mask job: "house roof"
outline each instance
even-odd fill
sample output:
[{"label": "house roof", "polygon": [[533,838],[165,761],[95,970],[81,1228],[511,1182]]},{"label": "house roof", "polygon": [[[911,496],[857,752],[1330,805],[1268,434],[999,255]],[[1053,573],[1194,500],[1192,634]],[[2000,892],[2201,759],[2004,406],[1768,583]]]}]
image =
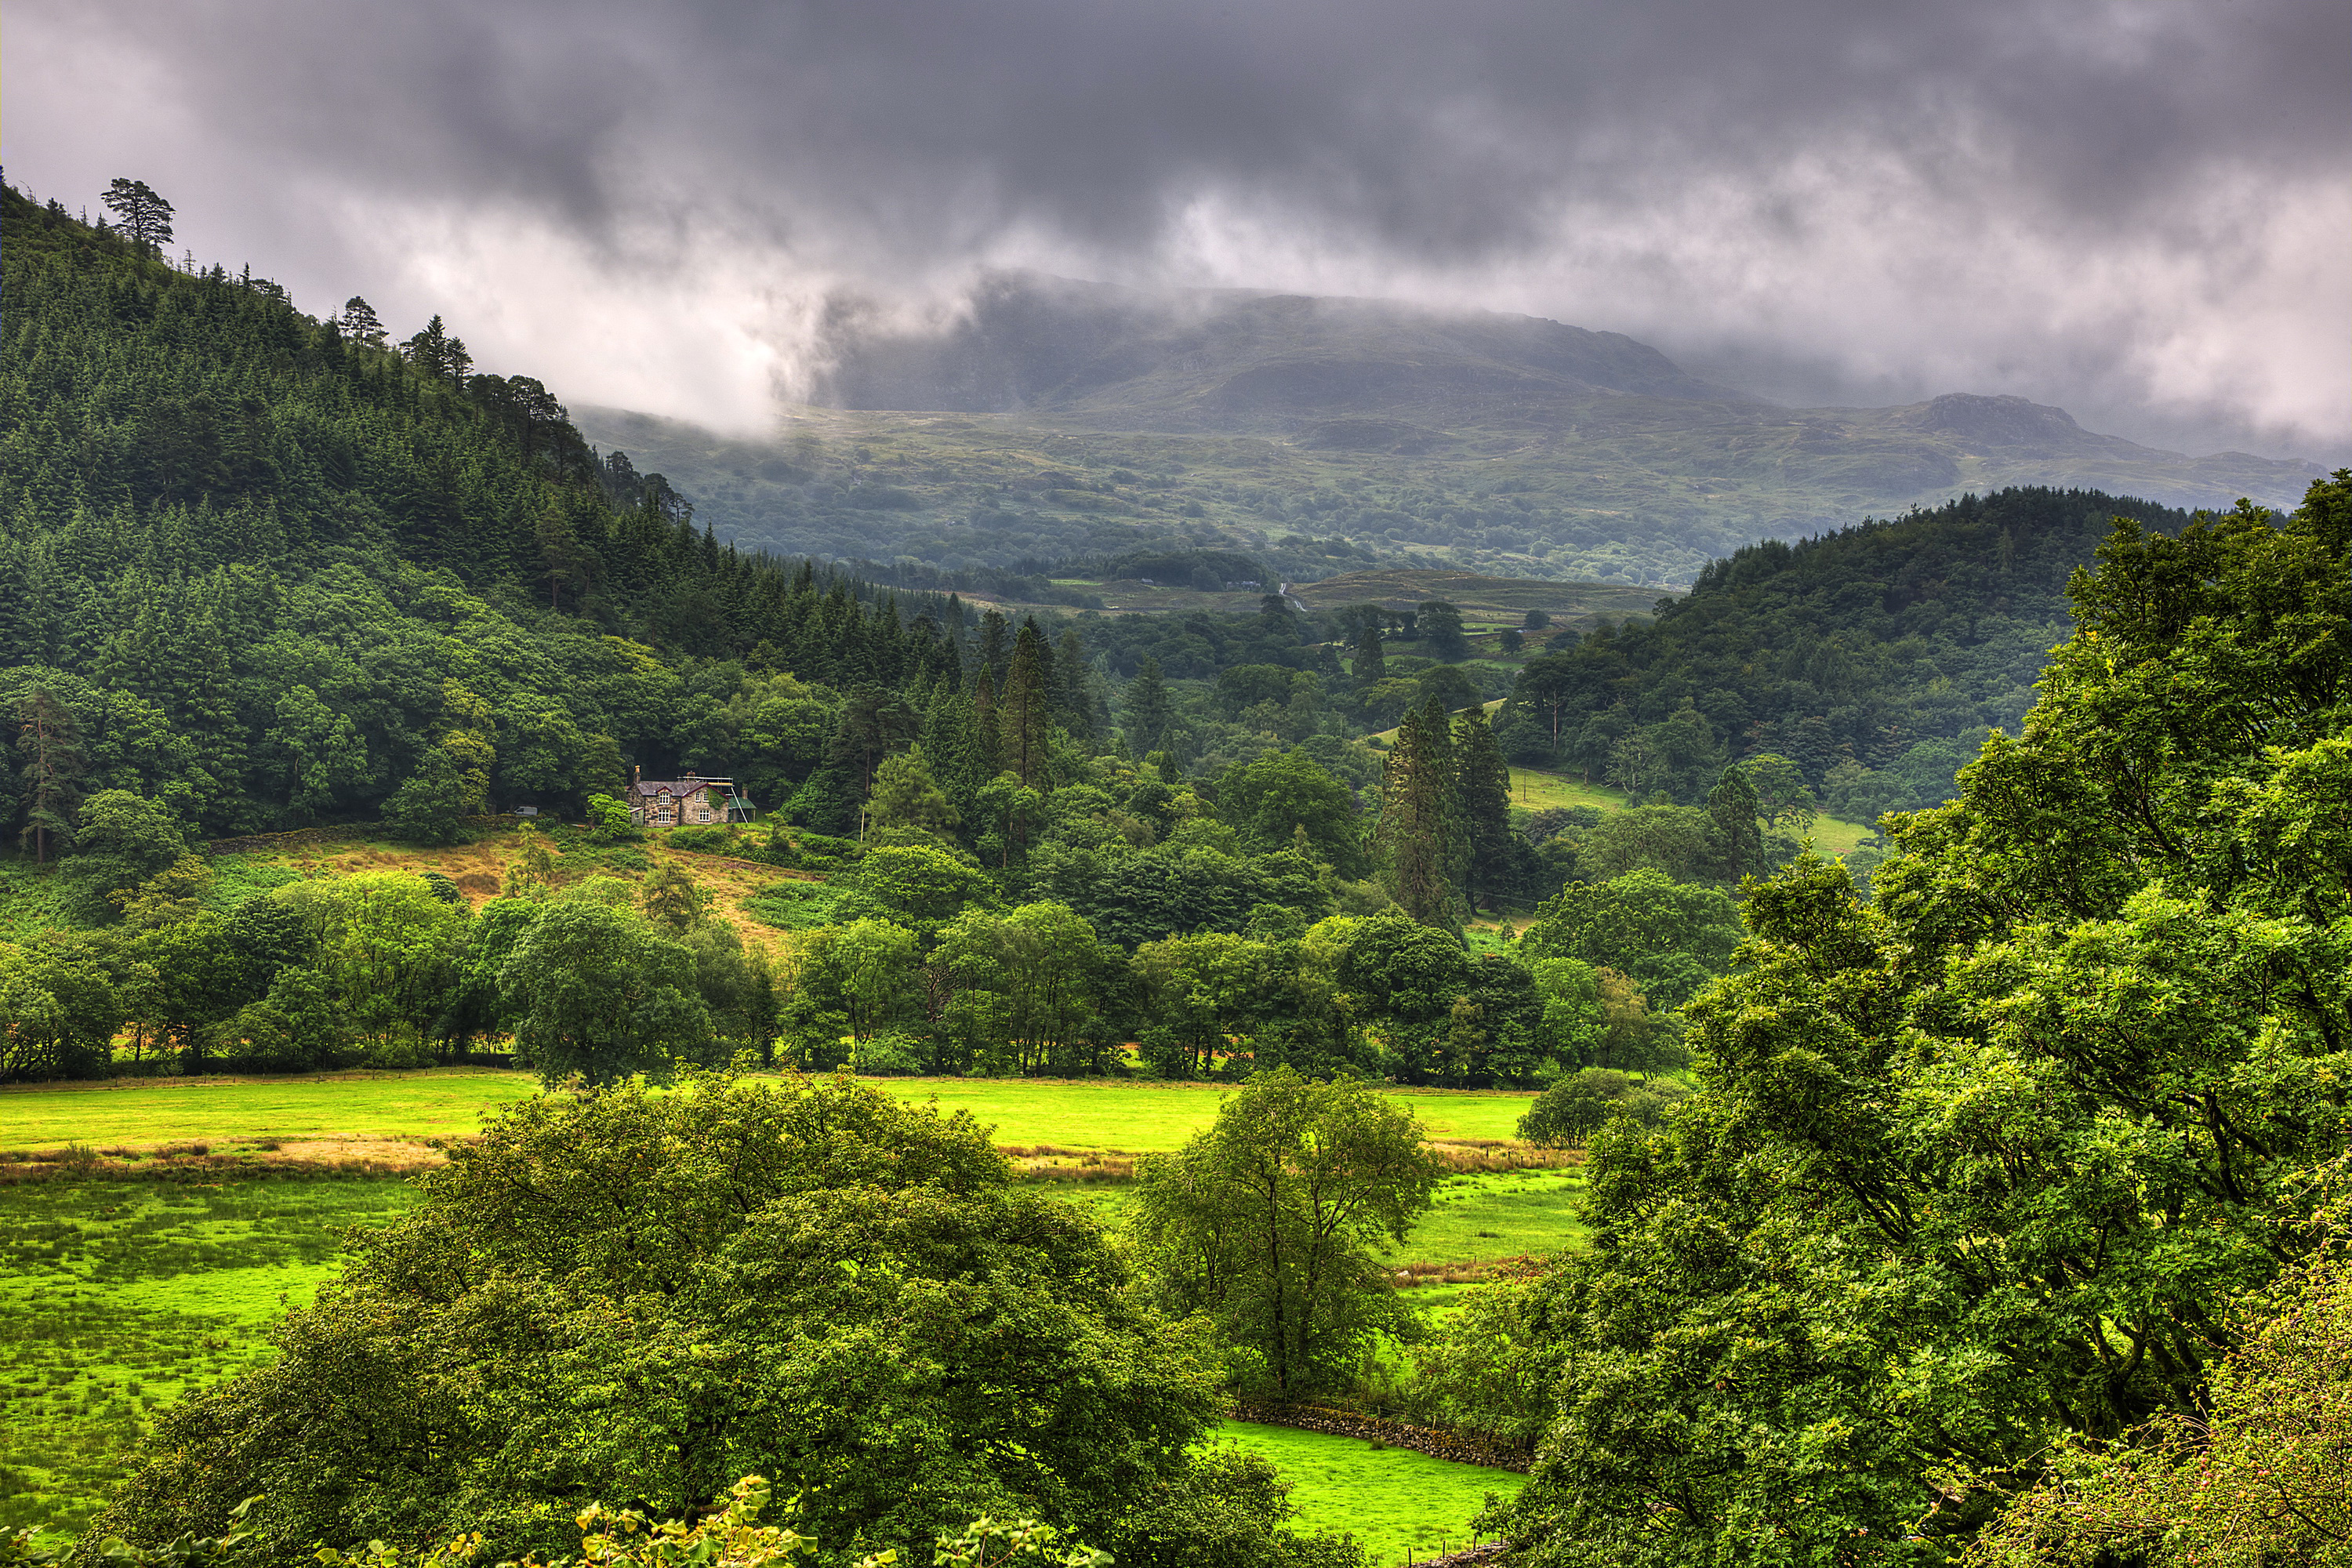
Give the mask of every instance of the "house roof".
[{"label": "house roof", "polygon": [[728,793],[733,793],[732,779],[725,777],[691,776],[681,780],[636,779],[632,781],[629,789],[632,794],[648,799],[654,798],[666,790],[675,798],[682,798],[707,789],[717,788]]}]

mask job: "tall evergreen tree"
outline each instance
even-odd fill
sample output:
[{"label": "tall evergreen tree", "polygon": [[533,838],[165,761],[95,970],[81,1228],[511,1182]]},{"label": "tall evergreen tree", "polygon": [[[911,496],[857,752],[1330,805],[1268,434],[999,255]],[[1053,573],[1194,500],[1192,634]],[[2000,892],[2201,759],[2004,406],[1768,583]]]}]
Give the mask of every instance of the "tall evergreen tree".
[{"label": "tall evergreen tree", "polygon": [[[338,323],[345,337],[355,342],[379,348],[385,346],[387,331],[374,310],[363,297],[355,295],[347,300]],[[612,455],[625,467],[628,464],[625,456],[617,452]]]},{"label": "tall evergreen tree", "polygon": [[1360,622],[1350,644],[1349,676],[1357,691],[1365,690],[1386,679],[1381,629],[1378,620],[1367,616]]},{"label": "tall evergreen tree", "polygon": [[1762,876],[1766,869],[1760,825],[1759,795],[1745,768],[1737,764],[1727,769],[1707,799],[1707,807],[1725,879],[1733,882],[1745,876]]},{"label": "tall evergreen tree", "polygon": [[173,237],[173,218],[175,213],[172,204],[142,182],[117,176],[100,199],[115,216],[118,229],[144,253],[155,254]]},{"label": "tall evergreen tree", "polygon": [[1425,924],[1449,929],[1458,928],[1461,910],[1455,878],[1460,851],[1454,757],[1445,711],[1437,699],[1432,698],[1420,711],[1406,714],[1384,768],[1379,837],[1387,858],[1391,895],[1412,918]]},{"label": "tall evergreen tree", "polygon": [[1051,649],[1033,618],[1024,618],[1015,640],[1000,703],[1003,765],[1025,786],[1040,786],[1046,770],[1054,706]]},{"label": "tall evergreen tree", "polygon": [[1464,711],[1454,726],[1456,791],[1463,843],[1464,894],[1471,907],[1497,908],[1509,887],[1512,857],[1509,823],[1510,781],[1508,769],[1481,706],[1474,704]]},{"label": "tall evergreen tree", "polygon": [[1172,706],[1157,660],[1147,654],[1141,661],[1138,673],[1122,696],[1123,725],[1132,753],[1139,758],[1146,757],[1158,749],[1172,718]]},{"label": "tall evergreen tree", "polygon": [[1088,665],[1084,641],[1076,626],[1068,626],[1055,641],[1054,656],[1057,718],[1064,727],[1090,752],[1100,737],[1101,720],[1092,671]]},{"label": "tall evergreen tree", "polygon": [[992,607],[982,613],[980,625],[977,651],[978,661],[989,673],[993,689],[1003,690],[1009,663],[1012,637],[1009,624],[1001,612]]},{"label": "tall evergreen tree", "polygon": [[19,700],[21,775],[24,781],[25,826],[20,838],[35,849],[37,864],[46,864],[51,847],[62,848],[69,840],[88,762],[75,717],[47,686],[36,686]]}]

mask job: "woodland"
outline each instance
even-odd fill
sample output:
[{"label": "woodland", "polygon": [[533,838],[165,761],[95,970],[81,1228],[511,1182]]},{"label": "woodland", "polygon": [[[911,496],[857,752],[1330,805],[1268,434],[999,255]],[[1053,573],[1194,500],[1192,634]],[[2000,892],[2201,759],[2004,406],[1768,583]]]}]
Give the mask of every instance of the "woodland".
[{"label": "woodland", "polygon": [[[1531,1483],[1483,1521],[1521,1564],[2352,1562],[2352,1340],[2345,1086],[2352,1062],[2352,473],[2315,483],[2298,510],[2187,514],[2095,492],[2016,489],[1727,557],[1641,620],[1475,626],[1450,602],[1123,616],[925,592],[722,543],[668,480],[590,446],[538,381],[481,373],[440,319],[397,342],[361,299],[314,320],[266,279],[167,262],[168,205],[93,226],[6,191],[0,403],[0,692],[16,731],[0,972],[0,1079],[516,1061],[548,1082],[422,1180],[415,1209],[355,1247],[341,1283],[273,1329],[276,1357],[172,1408],[148,1465],[74,1550],[79,1562],[594,1556],[599,1562],[985,1561],[1347,1564],[1357,1547],[1293,1529],[1272,1467],[1201,1446],[1227,1401],[1343,1396],[1379,1346],[1410,1345],[1415,1415],[1529,1455]],[[1432,1203],[1434,1156],[1379,1085],[1538,1089],[1521,1139],[1581,1152],[1591,1239],[1423,1322],[1374,1261]],[[1208,1079],[1233,1084],[1212,1128],[1141,1164],[1123,1235],[1020,1184],[982,1128],[857,1080],[902,1074]],[[398,870],[237,875],[236,845],[316,826],[422,847],[495,835],[512,850],[491,889]],[[761,819],[646,834],[622,798],[630,773],[733,777]],[[742,925],[716,910],[679,855],[772,871]],[[1612,809],[1517,805],[1514,765],[1607,792]],[[1841,862],[1806,841],[1821,815],[1876,822],[1875,841]],[[1195,554],[1208,579],[1267,586],[1259,563]]]}]

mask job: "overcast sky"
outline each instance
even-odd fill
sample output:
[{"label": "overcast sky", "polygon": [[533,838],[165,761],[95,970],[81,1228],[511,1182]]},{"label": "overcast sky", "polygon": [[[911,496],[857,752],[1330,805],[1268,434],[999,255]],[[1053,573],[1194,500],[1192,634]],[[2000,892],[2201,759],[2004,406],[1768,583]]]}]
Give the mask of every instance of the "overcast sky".
[{"label": "overcast sky", "polygon": [[2085,425],[2167,444],[2352,461],[2352,167],[2345,101],[2352,40],[2339,0],[1654,0],[1603,5],[1568,0],[990,0],[986,3],[519,0],[10,0],[0,151],[10,182],[83,207],[118,174],[146,180],[178,205],[181,246],[278,279],[314,314],[362,292],[404,335],[437,310],[489,369],[538,374],[562,395],[751,428],[795,381],[805,324],[829,289],[935,302],[985,266],[1033,266],[1083,278],[1387,296],[1528,312],[1643,338],[1704,372],[1790,402],[1895,403],[1950,390],[2018,394],[2069,407]]}]

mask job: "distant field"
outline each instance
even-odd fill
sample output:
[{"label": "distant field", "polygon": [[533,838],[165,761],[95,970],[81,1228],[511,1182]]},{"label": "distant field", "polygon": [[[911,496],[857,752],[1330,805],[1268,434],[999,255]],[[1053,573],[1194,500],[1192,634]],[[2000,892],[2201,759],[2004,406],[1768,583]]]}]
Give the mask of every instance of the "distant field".
[{"label": "distant field", "polygon": [[[1432,1210],[1412,1227],[1404,1241],[1383,1248],[1396,1268],[1422,1265],[1457,1269],[1530,1256],[1543,1257],[1582,1248],[1590,1235],[1576,1211],[1586,1190],[1586,1177],[1580,1168],[1452,1174],[1441,1181]],[[1114,1235],[1124,1226],[1132,1209],[1136,1189],[1130,1183],[1094,1184],[1054,1184],[1055,1194],[1079,1207]],[[1412,1299],[1421,1303],[1451,1286],[1415,1286]]]},{"label": "distant field", "polygon": [[[992,1124],[1000,1144],[1143,1152],[1175,1148],[1213,1121],[1218,1102],[1231,1086],[1140,1083],[1120,1080],[1070,1080],[1052,1081],[938,1079],[877,1080],[887,1091],[905,1099],[937,1101],[945,1112],[968,1108],[982,1124]],[[1414,1112],[1433,1139],[1508,1139],[1534,1096],[1530,1092],[1396,1089],[1387,1096]]]},{"label": "distant field", "polygon": [[0,1149],[50,1149],[72,1142],[140,1147],[192,1141],[223,1142],[329,1137],[414,1138],[472,1133],[498,1109],[540,1090],[533,1074],[454,1067],[407,1073],[354,1073],[315,1077],[121,1079],[96,1083],[20,1087],[0,1090]]},{"label": "distant field", "polygon": [[1519,625],[1528,610],[1541,609],[1558,621],[1584,616],[1647,617],[1654,614],[1657,600],[1673,593],[1655,586],[1492,576],[1447,570],[1378,570],[1349,573],[1292,587],[1293,595],[1313,607],[1328,610],[1367,602],[1402,611],[1432,600],[1454,604],[1467,622]]},{"label": "distant field", "polygon": [[1586,806],[1607,812],[1627,809],[1629,803],[1623,792],[1612,786],[1586,784],[1562,773],[1516,767],[1511,768],[1512,804],[1534,810],[1559,807]]},{"label": "distant field", "polygon": [[1271,1459],[1296,1486],[1291,1500],[1299,1512],[1296,1523],[1307,1529],[1350,1532],[1367,1548],[1377,1568],[1434,1556],[1470,1544],[1469,1521],[1483,1509],[1488,1494],[1513,1497],[1527,1481],[1517,1473],[1441,1460],[1407,1449],[1375,1447],[1364,1440],[1256,1424],[1224,1422],[1214,1432],[1217,1439]]},{"label": "distant field", "polygon": [[[471,1133],[501,1107],[539,1091],[536,1077],[523,1072],[454,1068],[407,1073],[359,1073],[318,1077],[128,1079],[89,1084],[31,1086],[0,1090],[0,1149],[52,1149],[72,1142],[140,1147],[194,1141],[229,1142],[325,1137],[410,1138]],[[1119,1080],[1019,1080],[903,1079],[873,1080],[899,1099],[937,1102],[945,1112],[970,1109],[1002,1144],[1139,1152],[1174,1148],[1212,1121],[1226,1086],[1151,1084]],[[1413,1110],[1434,1139],[1508,1139],[1532,1095],[1522,1091],[1398,1090],[1389,1096]]]}]

